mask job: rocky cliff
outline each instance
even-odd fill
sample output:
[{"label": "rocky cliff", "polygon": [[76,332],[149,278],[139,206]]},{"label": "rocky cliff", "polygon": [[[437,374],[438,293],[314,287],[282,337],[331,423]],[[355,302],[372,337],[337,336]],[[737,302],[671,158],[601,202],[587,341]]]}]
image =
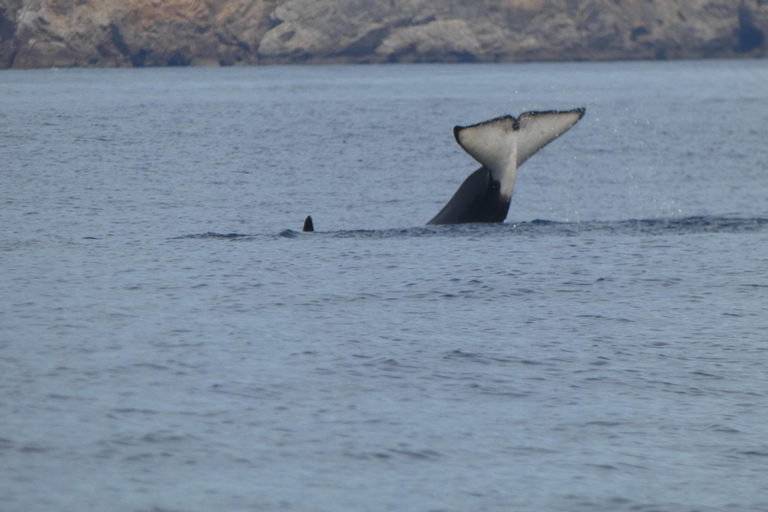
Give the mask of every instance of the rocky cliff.
[{"label": "rocky cliff", "polygon": [[420,62],[642,59],[657,58],[764,57],[768,52],[768,0],[0,0],[0,68],[20,68],[80,66],[108,66],[223,65],[308,62]]}]

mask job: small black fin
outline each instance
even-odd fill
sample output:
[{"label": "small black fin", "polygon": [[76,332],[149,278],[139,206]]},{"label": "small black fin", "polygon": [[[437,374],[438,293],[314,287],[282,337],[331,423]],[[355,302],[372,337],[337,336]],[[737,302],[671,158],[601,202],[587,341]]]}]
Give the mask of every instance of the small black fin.
[{"label": "small black fin", "polygon": [[304,223],[303,228],[303,232],[314,232],[314,228],[313,223],[311,216],[307,216]]}]

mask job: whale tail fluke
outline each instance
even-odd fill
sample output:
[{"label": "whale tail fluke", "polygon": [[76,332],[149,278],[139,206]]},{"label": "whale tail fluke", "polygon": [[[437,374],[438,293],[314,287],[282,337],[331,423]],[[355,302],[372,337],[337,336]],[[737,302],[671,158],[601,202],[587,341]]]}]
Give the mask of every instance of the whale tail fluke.
[{"label": "whale tail fluke", "polygon": [[520,115],[517,119],[511,116],[505,116],[466,127],[458,126],[454,127],[454,135],[457,142],[469,155],[491,171],[493,178],[501,184],[502,193],[511,196],[516,170],[530,157],[569,129],[584,116],[585,108],[568,111],[527,112]]},{"label": "whale tail fluke", "polygon": [[307,216],[304,222],[303,228],[303,232],[314,232],[314,228],[312,218],[311,216]]},{"label": "whale tail fluke", "polygon": [[584,107],[568,111],[525,112],[518,117],[505,116],[470,126],[455,126],[454,135],[459,145],[483,166],[465,181],[447,204],[428,224],[451,224],[473,222],[501,222],[505,219],[512,196],[517,168],[538,151],[568,130],[582,118],[585,112]]}]

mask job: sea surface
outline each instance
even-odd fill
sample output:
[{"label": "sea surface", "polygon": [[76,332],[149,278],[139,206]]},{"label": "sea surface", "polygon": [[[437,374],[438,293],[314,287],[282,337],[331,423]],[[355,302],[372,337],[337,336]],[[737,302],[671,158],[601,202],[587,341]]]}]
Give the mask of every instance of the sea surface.
[{"label": "sea surface", "polygon": [[[0,73],[0,511],[204,512],[215,511],[766,511],[768,501],[768,60],[538,64],[42,70]],[[499,225],[424,226],[478,165],[455,144],[451,129],[506,114],[581,107],[588,112],[576,126],[521,166],[507,221]],[[311,213],[317,232],[301,233],[302,220]]]}]

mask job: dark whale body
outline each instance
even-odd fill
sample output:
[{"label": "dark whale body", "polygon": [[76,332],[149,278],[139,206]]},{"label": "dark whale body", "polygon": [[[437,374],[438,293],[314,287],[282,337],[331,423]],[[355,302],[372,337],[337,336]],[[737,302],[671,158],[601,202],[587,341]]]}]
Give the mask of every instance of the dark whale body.
[{"label": "dark whale body", "polygon": [[503,222],[506,217],[510,203],[510,199],[503,198],[500,192],[501,183],[494,179],[490,170],[483,166],[470,175],[463,183],[444,207],[428,224],[432,225],[439,224],[456,224],[482,222]]}]

